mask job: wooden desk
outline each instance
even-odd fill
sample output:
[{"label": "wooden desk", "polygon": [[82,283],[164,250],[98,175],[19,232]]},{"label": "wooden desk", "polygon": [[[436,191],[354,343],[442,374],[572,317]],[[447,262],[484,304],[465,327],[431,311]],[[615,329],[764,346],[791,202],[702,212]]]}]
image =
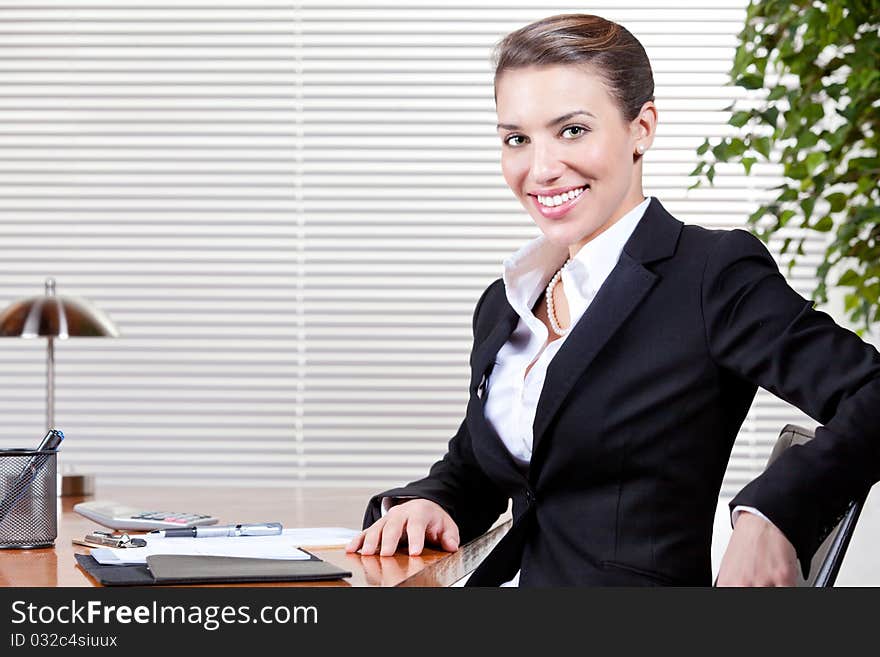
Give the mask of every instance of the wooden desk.
[{"label": "wooden desk", "polygon": [[[222,523],[249,521],[280,521],[286,527],[338,526],[359,529],[367,500],[377,491],[360,489],[311,487],[253,489],[239,488],[212,489],[183,487],[124,489],[98,485],[95,499],[113,500],[138,507],[211,513],[217,515]],[[449,586],[472,571],[504,534],[509,525],[500,525],[455,553],[426,549],[419,557],[410,557],[403,552],[387,557],[346,554],[343,548],[309,550],[319,557],[352,572],[353,576],[344,580],[302,583],[271,583],[263,586]],[[55,547],[30,550],[0,549],[0,587],[87,587],[99,585],[77,565],[74,554],[88,554],[88,548],[71,544],[71,540],[101,527],[73,511],[73,505],[90,497],[59,497],[59,527]]]}]

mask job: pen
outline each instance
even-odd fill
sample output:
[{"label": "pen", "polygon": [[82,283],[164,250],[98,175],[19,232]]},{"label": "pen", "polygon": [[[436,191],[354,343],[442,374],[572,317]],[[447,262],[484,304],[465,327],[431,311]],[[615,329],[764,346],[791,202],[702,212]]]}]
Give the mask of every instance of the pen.
[{"label": "pen", "polygon": [[37,448],[37,451],[52,450],[56,450],[64,438],[64,434],[60,430],[50,429],[46,434]]},{"label": "pen", "polygon": [[215,537],[259,536],[278,535],[282,533],[282,524],[277,522],[268,522],[270,523],[239,524],[224,526],[201,526],[150,531],[149,535],[167,538],[178,537],[189,537],[194,538]]},{"label": "pen", "polygon": [[[15,504],[21,499],[28,490],[30,483],[34,480],[41,469],[51,456],[46,454],[38,454],[31,457],[11,486],[4,498],[0,503],[0,522],[2,522]],[[65,437],[61,430],[50,429],[43,438],[35,451],[56,451]]]}]

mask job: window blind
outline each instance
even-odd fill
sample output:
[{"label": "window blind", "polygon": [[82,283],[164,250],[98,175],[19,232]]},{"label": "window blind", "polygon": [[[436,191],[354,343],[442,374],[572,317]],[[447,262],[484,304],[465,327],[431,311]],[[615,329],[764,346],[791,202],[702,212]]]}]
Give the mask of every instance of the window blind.
[{"label": "window blind", "polygon": [[[72,339],[57,345],[56,421],[67,434],[64,462],[110,482],[346,485],[385,488],[420,477],[440,457],[465,410],[472,309],[482,289],[501,274],[501,261],[538,232],[501,178],[492,91],[491,48],[505,33],[553,13],[584,11],[583,4],[485,0],[479,3],[373,2],[224,3],[187,1],[186,5],[69,1],[0,3],[0,303],[41,292],[44,277],[56,277],[59,292],[87,297],[114,319],[124,336],[115,340]],[[728,134],[726,105],[749,92],[725,85],[747,1],[724,0],[705,10],[703,2],[624,2],[589,7],[589,11],[624,24],[644,44],[654,68],[660,122],[657,139],[645,158],[644,189],[685,222],[716,228],[740,227],[780,178],[778,168],[757,163],[750,178],[720,166],[715,186],[687,191],[702,139]],[[31,444],[42,429],[45,342],[0,341],[0,403],[6,420],[0,431],[3,446]],[[729,496],[761,470],[778,431],[786,422],[815,423],[771,395],[761,391],[737,441],[722,494]],[[787,278],[806,297],[824,245],[811,237],[804,245],[807,254]]]}]

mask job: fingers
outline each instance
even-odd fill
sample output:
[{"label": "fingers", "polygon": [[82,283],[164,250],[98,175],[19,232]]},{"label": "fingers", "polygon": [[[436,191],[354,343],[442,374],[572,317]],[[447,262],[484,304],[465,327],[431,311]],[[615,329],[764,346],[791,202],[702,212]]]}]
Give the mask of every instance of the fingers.
[{"label": "fingers", "polygon": [[357,535],[346,545],[345,550],[348,553],[356,552],[360,547],[363,541],[364,536],[365,532],[362,531]]},{"label": "fingers", "polygon": [[405,515],[401,514],[393,514],[389,513],[386,517],[387,522],[382,530],[380,556],[390,556],[395,553],[406,525],[407,519]]},{"label": "fingers", "polygon": [[451,552],[457,551],[460,539],[457,525],[448,516],[443,519],[441,532],[436,542],[445,550]]},{"label": "fingers", "polygon": [[406,537],[411,557],[421,554],[427,540],[447,551],[453,552],[458,549],[460,540],[457,526],[450,516],[437,504],[426,500],[414,500],[394,507],[383,517],[352,539],[346,547],[346,552],[359,552],[363,555],[373,555],[390,556],[396,553],[402,538]]},{"label": "fingers", "polygon": [[424,520],[417,518],[410,518],[407,524],[407,534],[409,550],[409,556],[415,556],[421,554],[424,546],[426,530],[426,526]]},{"label": "fingers", "polygon": [[400,514],[389,514],[381,518],[368,528],[352,539],[346,547],[346,552],[360,551],[361,555],[373,555],[378,552],[381,556],[389,556],[395,553],[406,524],[406,517]]},{"label": "fingers", "polygon": [[425,533],[428,540],[434,544],[439,546],[444,550],[451,552],[457,551],[459,544],[459,538],[458,527],[447,514],[444,513],[432,519],[428,525]]},{"label": "fingers", "polygon": [[453,524],[451,528],[447,528],[444,532],[441,538],[440,544],[443,549],[450,552],[454,552],[458,550],[460,539],[457,526]]},{"label": "fingers", "polygon": [[346,546],[346,552],[354,552],[360,550],[361,554],[370,555],[374,554],[381,538],[383,529],[388,519],[383,517],[378,520],[372,525],[357,536]]}]

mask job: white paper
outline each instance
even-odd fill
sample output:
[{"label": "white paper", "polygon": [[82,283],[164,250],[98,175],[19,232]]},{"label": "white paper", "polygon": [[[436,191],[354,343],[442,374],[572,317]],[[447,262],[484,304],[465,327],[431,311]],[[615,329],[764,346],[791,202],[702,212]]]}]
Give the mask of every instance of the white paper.
[{"label": "white paper", "polygon": [[359,532],[353,529],[332,528],[299,528],[283,530],[282,534],[271,536],[253,536],[194,538],[186,537],[168,538],[146,535],[138,537],[147,540],[147,546],[140,548],[93,548],[90,553],[100,564],[108,565],[145,564],[147,556],[162,554],[220,556],[279,559],[310,559],[309,555],[297,548],[302,547],[343,547]]}]

